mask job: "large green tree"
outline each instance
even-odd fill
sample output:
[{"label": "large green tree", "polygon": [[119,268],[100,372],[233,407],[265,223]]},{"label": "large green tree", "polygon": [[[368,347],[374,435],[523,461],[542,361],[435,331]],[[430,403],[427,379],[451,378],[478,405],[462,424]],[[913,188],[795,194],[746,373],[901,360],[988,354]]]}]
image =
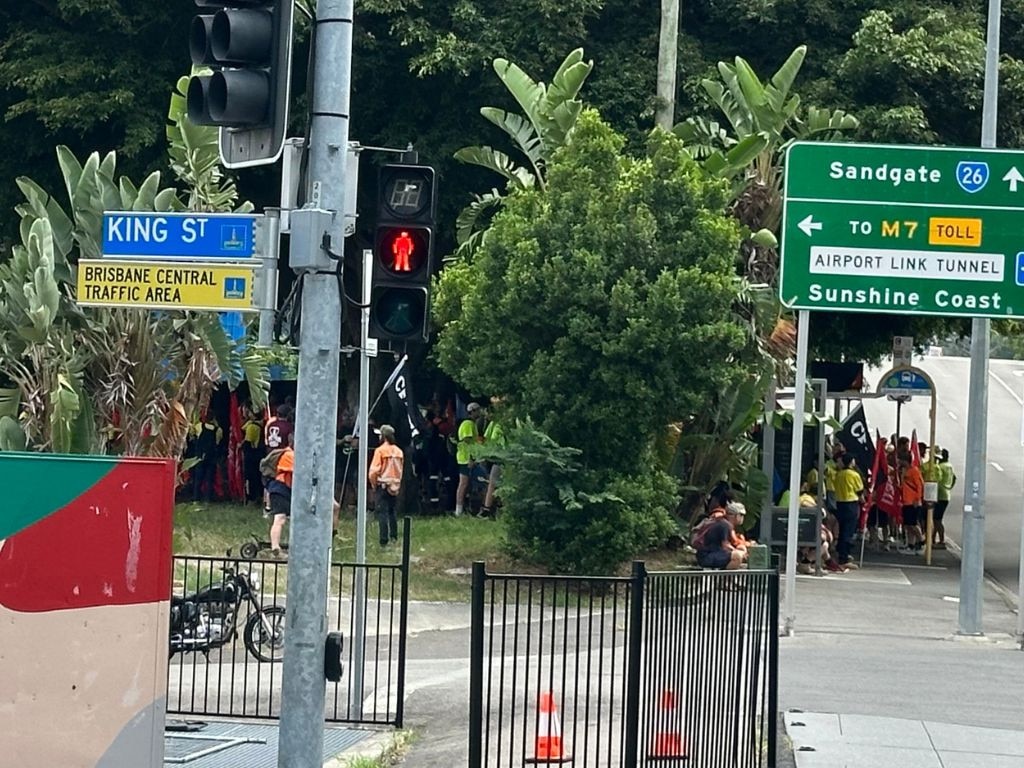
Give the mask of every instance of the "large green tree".
[{"label": "large green tree", "polygon": [[674,136],[656,132],[650,139],[647,156],[639,159],[622,155],[624,139],[600,120],[596,112],[583,113],[571,143],[556,153],[548,168],[547,190],[531,188],[513,193],[493,223],[488,238],[474,255],[445,269],[437,285],[438,358],[443,368],[472,390],[505,395],[513,415],[529,416],[559,443],[580,448],[585,465],[641,472],[651,438],[666,424],[699,410],[713,392],[732,385],[745,373],[735,360],[747,343],[746,331],[731,312],[737,286],[733,265],[740,238],[739,226],[725,213],[727,186],[707,176]]}]

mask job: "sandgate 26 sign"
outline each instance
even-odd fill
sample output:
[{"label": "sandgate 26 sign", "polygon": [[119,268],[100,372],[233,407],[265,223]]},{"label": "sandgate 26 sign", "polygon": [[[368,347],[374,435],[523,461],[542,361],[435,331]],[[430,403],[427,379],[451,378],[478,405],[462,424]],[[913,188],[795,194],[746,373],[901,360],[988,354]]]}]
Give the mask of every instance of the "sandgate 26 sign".
[{"label": "sandgate 26 sign", "polygon": [[797,142],[787,152],[781,254],[780,296],[789,307],[803,309],[1024,318],[1024,152],[963,148]]}]

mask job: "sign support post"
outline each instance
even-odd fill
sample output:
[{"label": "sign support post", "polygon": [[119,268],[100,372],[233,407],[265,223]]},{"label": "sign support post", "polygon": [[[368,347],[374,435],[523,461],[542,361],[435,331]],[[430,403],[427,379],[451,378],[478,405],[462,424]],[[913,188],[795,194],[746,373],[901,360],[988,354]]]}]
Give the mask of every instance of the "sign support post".
[{"label": "sign support post", "polygon": [[[982,591],[984,586],[985,494],[987,446],[988,366],[990,342],[990,320],[976,316],[972,321],[967,436],[965,463],[965,497],[963,509],[963,534],[958,633],[964,635],[983,635],[982,610]],[[981,147],[995,148],[998,108],[998,72],[1000,37],[1001,0],[989,0],[986,39],[986,52]]]},{"label": "sign support post", "polygon": [[313,21],[315,54],[309,149],[309,206],[291,213],[291,267],[300,274],[303,285],[295,439],[295,458],[287,594],[288,613],[283,664],[278,759],[278,768],[311,768],[323,763],[325,674],[324,669],[334,487],[342,297],[338,277],[343,250],[346,159],[349,127],[353,18],[353,0],[318,0]]},{"label": "sign support post", "polygon": [[800,490],[802,468],[801,459],[803,452],[804,421],[807,381],[807,367],[809,327],[809,311],[801,309],[798,313],[797,328],[797,352],[793,418],[791,459],[789,485],[791,490],[789,499],[786,555],[784,633],[788,637],[794,634],[796,613],[795,598],[799,516]]}]

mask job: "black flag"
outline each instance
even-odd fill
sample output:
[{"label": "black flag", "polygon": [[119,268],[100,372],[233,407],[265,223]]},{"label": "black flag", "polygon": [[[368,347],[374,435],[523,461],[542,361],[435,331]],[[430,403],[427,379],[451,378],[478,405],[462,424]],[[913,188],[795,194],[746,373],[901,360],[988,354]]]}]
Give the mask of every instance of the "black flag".
[{"label": "black flag", "polygon": [[416,404],[412,389],[410,366],[403,366],[391,380],[387,392],[392,415],[395,420],[396,438],[399,445],[407,448],[412,446],[414,440],[425,431],[427,426],[426,421]]},{"label": "black flag", "polygon": [[835,441],[842,444],[848,454],[854,457],[858,466],[862,472],[867,472],[872,465],[874,458],[875,450],[862,405],[858,405],[856,409],[849,414],[843,422],[842,428],[835,436]]}]

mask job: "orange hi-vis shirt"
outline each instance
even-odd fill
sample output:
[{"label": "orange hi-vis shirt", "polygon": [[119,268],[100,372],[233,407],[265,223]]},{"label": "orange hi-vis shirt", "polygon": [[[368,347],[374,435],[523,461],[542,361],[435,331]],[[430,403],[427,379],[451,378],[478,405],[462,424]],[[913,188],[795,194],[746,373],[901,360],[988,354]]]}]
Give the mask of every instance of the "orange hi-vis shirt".
[{"label": "orange hi-vis shirt", "polygon": [[294,450],[291,448],[287,448],[278,461],[277,468],[276,480],[291,488],[293,483],[294,463]]},{"label": "orange hi-vis shirt", "polygon": [[923,503],[924,483],[920,470],[916,466],[912,466],[904,471],[901,489],[902,504],[905,506],[919,506]]},{"label": "orange hi-vis shirt", "polygon": [[376,488],[379,479],[384,471],[389,458],[396,459],[395,466],[400,479],[404,466],[404,454],[401,448],[394,444],[384,442],[375,449],[368,475],[369,481],[372,487]]}]

